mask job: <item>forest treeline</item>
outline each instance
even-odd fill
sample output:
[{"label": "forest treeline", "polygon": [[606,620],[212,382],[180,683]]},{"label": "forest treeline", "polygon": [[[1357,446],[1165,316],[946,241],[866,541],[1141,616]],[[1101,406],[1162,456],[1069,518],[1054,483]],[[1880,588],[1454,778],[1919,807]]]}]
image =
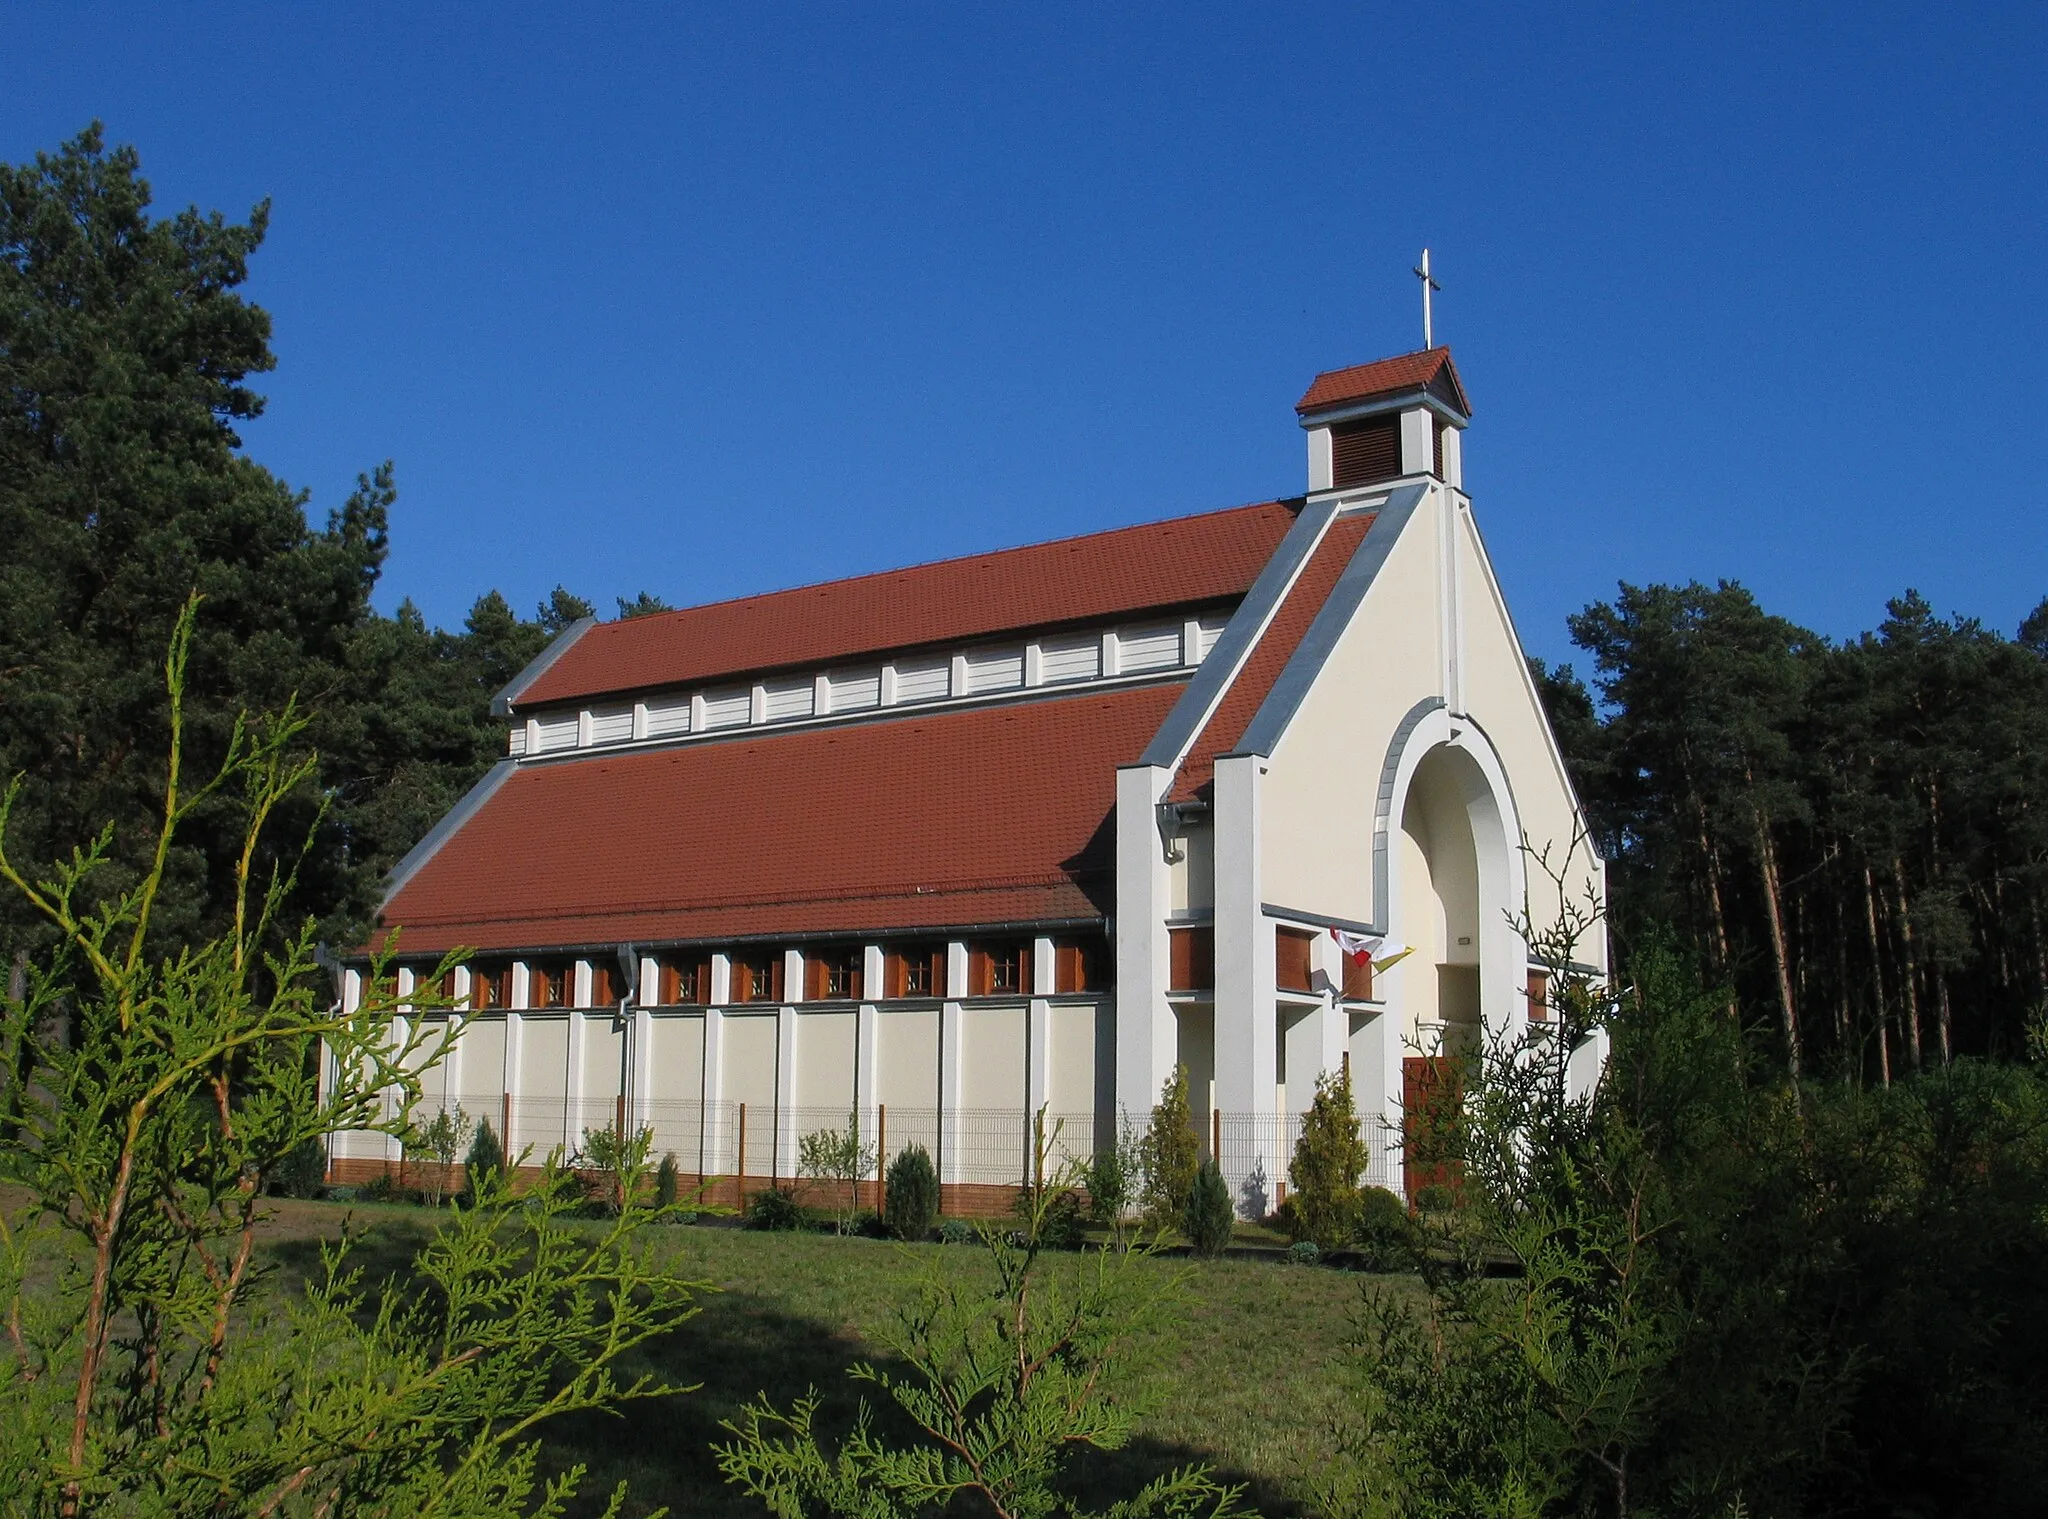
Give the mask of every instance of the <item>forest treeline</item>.
[{"label": "forest treeline", "polygon": [[[390,464],[371,469],[320,527],[308,522],[309,497],[248,457],[235,430],[263,410],[250,379],[274,368],[268,313],[236,293],[267,227],[266,205],[239,224],[193,210],[155,218],[134,150],[106,147],[96,127],[30,165],[0,165],[0,775],[26,778],[9,837],[18,859],[52,859],[113,822],[117,865],[101,882],[110,891],[138,879],[160,810],[167,732],[162,665],[173,622],[195,588],[203,596],[186,685],[188,767],[204,774],[221,758],[239,712],[274,710],[293,697],[313,720],[306,739],[319,753],[318,785],[288,800],[281,837],[299,838],[325,807],[294,904],[339,944],[363,930],[385,873],[503,751],[504,729],[488,715],[489,698],[589,604],[560,588],[528,617],[485,590],[456,632],[432,628],[409,602],[387,617],[370,604],[386,558],[396,489]],[[172,943],[219,928],[240,838],[226,805],[190,822],[173,859],[156,930]],[[43,933],[11,898],[0,906],[0,948],[10,961]],[[621,615],[663,609],[645,594],[620,606]]]},{"label": "forest treeline", "polygon": [[2048,599],[2008,639],[1967,616],[1943,617],[1912,591],[1891,602],[1877,631],[1837,643],[1765,611],[1739,584],[1629,586],[1569,619],[1573,641],[1591,656],[1594,691],[1568,666],[1535,672],[1606,859],[1622,949],[1656,927],[1677,927],[1709,974],[1731,986],[1742,1014],[1768,1023],[1790,1074],[1878,1082],[1965,1054],[2014,1057],[2048,996]]}]

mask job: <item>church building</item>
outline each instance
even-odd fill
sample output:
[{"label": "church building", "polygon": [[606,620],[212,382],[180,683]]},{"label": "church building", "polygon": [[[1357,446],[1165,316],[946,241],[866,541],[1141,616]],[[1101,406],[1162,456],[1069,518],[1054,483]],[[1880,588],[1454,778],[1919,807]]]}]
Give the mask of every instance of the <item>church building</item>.
[{"label": "church building", "polygon": [[[1318,1076],[1348,1065],[1377,1184],[1403,1188],[1403,1117],[1448,1050],[1546,1018],[1544,983],[1518,925],[1557,917],[1560,885],[1531,861],[1570,859],[1565,894],[1597,903],[1605,884],[1463,486],[1462,441],[1472,412],[1445,347],[1317,375],[1295,409],[1306,438],[1307,492],[1292,497],[628,620],[576,622],[501,693],[507,753],[391,874],[377,942],[397,933],[401,995],[449,948],[475,952],[449,982],[454,1052],[427,1079],[426,1110],[460,1107],[537,1155],[603,1127],[651,1127],[656,1148],[726,1201],[796,1174],[802,1137],[854,1121],[882,1159],[923,1143],[939,1169],[949,1212],[1006,1210],[1041,1130],[1078,1156],[1143,1123],[1177,1065],[1186,1067],[1202,1150],[1216,1154],[1247,1217],[1272,1209]],[[356,1181],[404,1159],[394,1141],[357,1133],[332,1141],[331,1176]],[[360,997],[368,947],[343,971],[343,997]],[[1602,1052],[1574,1052],[1574,1080],[1589,1081]]]}]

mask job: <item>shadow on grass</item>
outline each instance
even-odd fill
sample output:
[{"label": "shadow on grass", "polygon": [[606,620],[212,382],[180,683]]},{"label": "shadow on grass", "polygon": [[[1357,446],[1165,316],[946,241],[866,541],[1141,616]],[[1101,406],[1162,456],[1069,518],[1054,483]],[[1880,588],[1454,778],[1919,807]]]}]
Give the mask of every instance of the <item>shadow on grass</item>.
[{"label": "shadow on grass", "polygon": [[[553,1421],[543,1428],[543,1470],[551,1475],[581,1464],[587,1471],[569,1511],[575,1519],[600,1514],[618,1481],[630,1487],[625,1514],[634,1519],[665,1505],[675,1516],[763,1516],[764,1507],[723,1482],[711,1446],[731,1437],[721,1426],[762,1395],[782,1410],[814,1387],[822,1399],[815,1424],[828,1450],[852,1429],[864,1398],[879,1434],[907,1443],[916,1433],[885,1394],[846,1375],[851,1364],[866,1359],[893,1373],[905,1368],[842,1325],[788,1312],[785,1305],[751,1292],[722,1290],[699,1297],[700,1314],[675,1333],[642,1347],[618,1366],[619,1381],[629,1382],[643,1373],[696,1390],[630,1404],[618,1415],[580,1415]],[[1143,1436],[1118,1451],[1078,1451],[1062,1487],[1084,1508],[1106,1507],[1171,1469],[1214,1461],[1209,1451]],[[388,1278],[402,1278],[430,1228],[400,1214],[378,1215],[349,1253],[372,1290]],[[267,1252],[280,1270],[274,1287],[293,1293],[320,1273],[319,1242],[311,1238],[275,1242]],[[1269,1478],[1219,1468],[1220,1480],[1247,1487],[1246,1502],[1263,1514],[1284,1515],[1301,1511]],[[982,1506],[956,1504],[950,1512],[979,1513]]]},{"label": "shadow on grass", "polygon": [[[762,1394],[781,1409],[814,1387],[822,1399],[815,1424],[828,1451],[853,1427],[864,1398],[880,1435],[908,1443],[917,1433],[884,1393],[846,1375],[851,1364],[866,1359],[895,1374],[906,1369],[899,1360],[881,1355],[846,1331],[787,1311],[749,1293],[722,1293],[704,1298],[704,1313],[626,1372],[650,1371],[698,1390],[629,1407],[622,1416],[560,1420],[547,1431],[547,1464],[557,1471],[579,1462],[589,1468],[575,1514],[598,1514],[618,1480],[630,1484],[627,1515],[643,1515],[664,1504],[677,1516],[763,1515],[765,1508],[722,1481],[711,1446],[731,1437],[720,1425]],[[1143,1436],[1118,1451],[1078,1451],[1063,1487],[1084,1507],[1099,1508],[1135,1494],[1147,1481],[1177,1467],[1214,1462],[1206,1451]],[[1263,1514],[1282,1515],[1300,1512],[1269,1478],[1219,1469],[1219,1479],[1248,1488],[1246,1500]],[[981,1513],[974,1504],[954,1506],[954,1512]]]}]

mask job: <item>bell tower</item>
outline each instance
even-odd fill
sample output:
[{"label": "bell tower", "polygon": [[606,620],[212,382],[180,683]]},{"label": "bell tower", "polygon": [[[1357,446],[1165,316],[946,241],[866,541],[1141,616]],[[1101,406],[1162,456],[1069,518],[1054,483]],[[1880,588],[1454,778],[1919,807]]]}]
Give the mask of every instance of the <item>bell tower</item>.
[{"label": "bell tower", "polygon": [[1311,495],[1427,475],[1462,490],[1461,433],[1470,420],[1471,411],[1448,348],[1440,346],[1318,375],[1296,407],[1308,443],[1308,490]]}]

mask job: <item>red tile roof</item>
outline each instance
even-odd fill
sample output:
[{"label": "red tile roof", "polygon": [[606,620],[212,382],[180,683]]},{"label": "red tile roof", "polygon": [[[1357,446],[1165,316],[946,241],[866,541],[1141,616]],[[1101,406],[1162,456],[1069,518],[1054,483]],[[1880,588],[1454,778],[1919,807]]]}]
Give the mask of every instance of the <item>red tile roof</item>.
[{"label": "red tile roof", "polygon": [[1109,913],[1113,888],[1116,767],[1136,760],[1184,687],[1175,683],[523,767],[401,888],[382,916],[385,926],[403,925],[402,948],[435,953],[458,945],[494,950],[1093,918]]},{"label": "red tile roof", "polygon": [[1241,739],[1376,518],[1370,514],[1340,519],[1325,533],[1256,646],[1189,751],[1168,797],[1174,800],[1191,800],[1212,782],[1216,756],[1229,753]]},{"label": "red tile roof", "polygon": [[1305,413],[1427,387],[1464,416],[1472,414],[1447,347],[1438,347],[1317,375],[1297,406],[1297,412]]},{"label": "red tile roof", "polygon": [[594,626],[517,699],[521,709],[608,693],[682,684],[771,669],[813,665],[920,645],[1238,597],[1247,590],[1295,518],[1286,504],[1264,503]]}]

